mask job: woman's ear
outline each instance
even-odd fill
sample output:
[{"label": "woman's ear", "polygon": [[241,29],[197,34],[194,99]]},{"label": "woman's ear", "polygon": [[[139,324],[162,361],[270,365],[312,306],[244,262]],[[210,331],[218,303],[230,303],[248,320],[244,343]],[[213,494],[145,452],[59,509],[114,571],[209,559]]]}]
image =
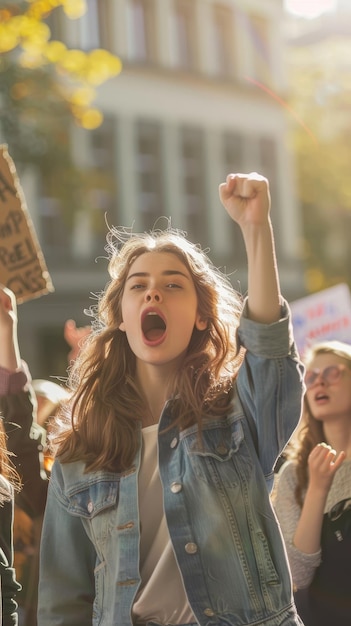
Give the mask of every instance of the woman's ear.
[{"label": "woman's ear", "polygon": [[206,329],[208,324],[207,325],[207,320],[205,320],[198,314],[196,318],[195,325],[195,326],[197,330],[202,331]]},{"label": "woman's ear", "polygon": [[123,332],[125,332],[125,325],[123,321],[122,321],[119,326],[119,329]]}]

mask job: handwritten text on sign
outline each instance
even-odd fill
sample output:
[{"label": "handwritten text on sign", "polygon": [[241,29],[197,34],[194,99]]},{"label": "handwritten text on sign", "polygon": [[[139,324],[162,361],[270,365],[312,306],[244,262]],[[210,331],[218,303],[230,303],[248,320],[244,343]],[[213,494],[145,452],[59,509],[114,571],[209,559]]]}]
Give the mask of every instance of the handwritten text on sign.
[{"label": "handwritten text on sign", "polygon": [[24,196],[16,172],[14,164],[7,150],[7,146],[3,144],[0,148],[0,282],[14,292],[18,303],[43,295],[54,290],[35,232],[31,219],[27,210]]},{"label": "handwritten text on sign", "polygon": [[312,344],[318,341],[333,340],[343,341],[347,343],[351,343],[351,297],[349,289],[346,284],[342,283],[335,286],[310,295],[290,303],[295,340],[298,348],[301,353]]}]

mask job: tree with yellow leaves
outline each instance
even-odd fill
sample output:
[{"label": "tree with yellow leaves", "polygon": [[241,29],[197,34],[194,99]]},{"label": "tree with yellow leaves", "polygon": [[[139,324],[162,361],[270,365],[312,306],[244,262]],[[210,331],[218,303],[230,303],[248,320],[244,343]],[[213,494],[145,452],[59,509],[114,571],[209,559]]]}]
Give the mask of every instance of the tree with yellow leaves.
[{"label": "tree with yellow leaves", "polygon": [[0,3],[0,143],[7,144],[20,176],[28,164],[39,168],[48,190],[60,199],[62,216],[68,225],[72,222],[75,209],[80,209],[89,190],[89,177],[74,164],[70,152],[69,129],[72,123],[90,131],[100,126],[103,120],[102,112],[93,104],[98,86],[121,73],[121,60],[105,49],[93,49],[87,52],[79,49],[69,49],[64,42],[52,39],[49,25],[56,12],[63,12],[63,20],[80,19],[88,9],[85,0],[24,0],[18,3],[8,0]]},{"label": "tree with yellow leaves", "polygon": [[[75,49],[70,51],[62,41],[52,41],[50,29],[45,21],[52,12],[61,6],[68,19],[76,19],[81,17],[87,9],[85,0],[26,0],[26,2],[7,2],[0,10],[0,70],[3,75],[11,69],[19,69],[21,81],[14,76],[9,95],[16,101],[29,99],[33,91],[33,72],[38,76],[51,73],[51,77],[55,80],[56,96],[65,103],[76,121],[86,128],[96,128],[101,123],[102,117],[101,112],[90,106],[95,96],[95,87],[121,72],[121,64],[120,59],[103,49],[92,50],[88,53]],[[23,79],[27,76],[28,80]]]}]

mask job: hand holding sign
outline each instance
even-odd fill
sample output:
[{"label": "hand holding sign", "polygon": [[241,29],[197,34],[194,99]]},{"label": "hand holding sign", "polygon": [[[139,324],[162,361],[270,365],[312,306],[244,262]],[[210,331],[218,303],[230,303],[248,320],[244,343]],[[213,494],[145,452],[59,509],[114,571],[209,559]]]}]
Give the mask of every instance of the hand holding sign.
[{"label": "hand holding sign", "polygon": [[7,146],[3,144],[0,147],[0,282],[14,292],[18,303],[46,294],[54,290],[36,235],[33,224],[27,209],[22,189],[20,185],[15,166],[7,150]]}]

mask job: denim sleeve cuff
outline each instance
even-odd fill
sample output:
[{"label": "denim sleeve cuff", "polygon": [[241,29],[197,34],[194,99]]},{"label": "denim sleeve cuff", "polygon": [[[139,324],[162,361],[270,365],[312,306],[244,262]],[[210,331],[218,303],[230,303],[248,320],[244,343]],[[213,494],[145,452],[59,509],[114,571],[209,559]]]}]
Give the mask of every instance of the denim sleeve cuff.
[{"label": "denim sleeve cuff", "polygon": [[244,306],[238,330],[238,344],[254,354],[266,358],[274,358],[285,357],[291,353],[293,342],[293,331],[291,321],[291,313],[287,301],[281,297],[281,316],[279,320],[271,324],[262,324],[249,319],[247,316],[248,312],[248,299],[245,300]]},{"label": "denim sleeve cuff", "polygon": [[19,393],[24,389],[28,381],[27,373],[24,371],[28,368],[19,369],[21,370],[11,371],[4,368],[0,367],[0,396],[5,396]]}]

